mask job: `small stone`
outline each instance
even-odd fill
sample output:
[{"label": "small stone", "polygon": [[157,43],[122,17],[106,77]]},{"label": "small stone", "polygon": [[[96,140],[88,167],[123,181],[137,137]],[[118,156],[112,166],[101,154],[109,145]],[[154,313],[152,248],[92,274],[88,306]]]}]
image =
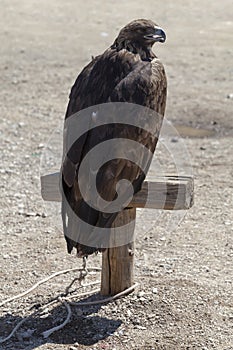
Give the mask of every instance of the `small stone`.
[{"label": "small stone", "polygon": [[79,317],[83,315],[83,311],[81,309],[77,309],[76,313],[78,317],[79,315]]},{"label": "small stone", "polygon": [[231,221],[226,221],[225,220],[224,225],[229,226],[233,224],[233,222]]},{"label": "small stone", "polygon": [[110,35],[106,32],[102,32],[99,34],[103,37],[108,37]]},{"label": "small stone", "polygon": [[135,319],[132,321],[133,325],[137,326],[135,325],[140,325],[141,322],[139,321],[141,320]]},{"label": "small stone", "polygon": [[146,301],[147,299],[143,297],[140,297],[140,301]]},{"label": "small stone", "polygon": [[115,333],[107,332],[105,333],[109,336],[113,336],[114,334]]},{"label": "small stone", "polygon": [[29,217],[33,217],[37,216],[37,213],[32,212],[29,212],[25,213],[25,216]]},{"label": "small stone", "polygon": [[[101,334],[97,334],[93,336],[94,341],[95,340],[99,340],[103,338],[103,335]],[[77,350],[77,349],[76,348],[76,350]]]},{"label": "small stone", "polygon": [[20,334],[23,339],[27,339],[31,337],[35,331],[35,329],[29,329],[23,332],[20,333],[22,334]]},{"label": "small stone", "polygon": [[18,125],[21,129],[25,124],[24,122],[19,122]]},{"label": "small stone", "polygon": [[153,288],[152,291],[153,294],[157,294],[158,292],[158,288]]},{"label": "small stone", "polygon": [[148,329],[146,327],[138,325],[135,326],[136,329],[144,330]]}]

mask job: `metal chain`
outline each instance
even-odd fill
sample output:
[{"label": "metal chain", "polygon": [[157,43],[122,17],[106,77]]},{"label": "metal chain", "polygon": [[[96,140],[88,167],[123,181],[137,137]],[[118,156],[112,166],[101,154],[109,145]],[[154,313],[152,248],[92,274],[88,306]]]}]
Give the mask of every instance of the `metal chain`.
[{"label": "metal chain", "polygon": [[82,270],[80,271],[79,280],[81,285],[82,280],[85,278],[88,273],[87,266],[86,268],[87,262],[87,258],[85,255],[83,258]]}]

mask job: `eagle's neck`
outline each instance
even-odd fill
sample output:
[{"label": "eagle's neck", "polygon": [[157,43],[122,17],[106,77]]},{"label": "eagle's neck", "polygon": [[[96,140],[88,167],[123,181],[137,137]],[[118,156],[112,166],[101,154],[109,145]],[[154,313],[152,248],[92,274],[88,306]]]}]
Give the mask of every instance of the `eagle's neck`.
[{"label": "eagle's neck", "polygon": [[117,38],[111,47],[112,49],[116,49],[118,51],[125,49],[130,52],[136,54],[140,55],[141,59],[144,61],[151,61],[156,57],[152,50],[152,48],[151,46],[147,47],[143,47],[143,46],[136,42],[133,42],[129,40],[120,40]]}]

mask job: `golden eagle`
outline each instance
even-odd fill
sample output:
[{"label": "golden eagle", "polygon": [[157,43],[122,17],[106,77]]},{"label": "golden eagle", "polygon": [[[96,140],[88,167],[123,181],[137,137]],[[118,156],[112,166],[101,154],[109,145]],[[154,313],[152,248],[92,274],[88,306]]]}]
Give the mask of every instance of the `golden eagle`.
[{"label": "golden eagle", "polygon": [[[113,44],[102,54],[94,58],[82,71],[77,78],[72,88],[65,118],[65,124],[72,115],[78,119],[79,112],[93,106],[109,103],[127,103],[139,105],[154,111],[158,115],[163,116],[165,111],[167,85],[164,67],[152,51],[152,47],[155,42],[165,42],[166,38],[165,32],[151,20],[139,19],[131,22],[121,29]],[[102,142],[113,139],[119,140],[119,148],[123,147],[119,139],[126,139],[140,143],[153,153],[158,139],[158,132],[155,137],[155,130],[150,130],[132,125],[110,120],[108,124],[104,123],[83,133],[64,153],[61,170],[62,200],[62,214],[64,233],[67,243],[68,253],[72,251],[73,247],[77,248],[78,256],[86,256],[102,249],[101,244],[86,244],[80,235],[87,236],[90,232],[85,232],[85,226],[79,225],[75,222],[73,214],[92,227],[97,228],[94,233],[98,236],[98,227],[110,228],[119,211],[109,213],[94,208],[84,199],[79,186],[78,175],[81,163],[84,158],[92,148]],[[144,180],[151,161],[151,157],[146,157],[144,170],[133,161],[116,156],[111,160],[106,161],[100,168],[96,175],[96,188],[105,201],[111,202],[120,194],[115,191],[119,180],[126,179],[132,184],[134,193],[139,191]],[[86,175],[87,182],[92,173],[96,172],[92,169],[95,165],[90,164],[90,170]],[[64,146],[72,128],[72,124],[64,136]],[[92,112],[91,121],[102,117]],[[155,129],[161,128],[161,123],[156,121]],[[92,192],[91,188],[87,186],[87,191]],[[127,192],[123,191],[125,196],[127,201]],[[135,152],[132,146],[131,153]]]}]

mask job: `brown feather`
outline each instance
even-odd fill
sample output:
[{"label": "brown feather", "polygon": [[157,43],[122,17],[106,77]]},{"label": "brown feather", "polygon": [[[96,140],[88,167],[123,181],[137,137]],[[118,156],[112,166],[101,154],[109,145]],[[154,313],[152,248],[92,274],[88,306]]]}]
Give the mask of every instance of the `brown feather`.
[{"label": "brown feather", "polygon": [[[121,30],[113,45],[102,54],[94,58],[83,70],[77,78],[71,90],[69,102],[66,113],[66,119],[75,113],[88,107],[109,102],[128,102],[147,107],[164,116],[166,101],[166,93],[167,85],[165,72],[162,64],[153,53],[148,42],[142,39],[144,33],[152,32],[156,26],[152,21],[138,20],[132,22]],[[74,212],[84,221],[95,227],[109,227],[118,213],[108,214],[100,212],[88,206],[85,202],[80,192],[77,176],[80,163],[89,150],[99,143],[114,138],[126,138],[140,143],[146,147],[153,153],[157,142],[157,138],[148,131],[128,125],[114,124],[110,124],[92,129],[75,142],[64,157],[62,167],[62,178],[63,194]],[[116,184],[122,179],[127,179],[132,183],[135,193],[140,190],[152,158],[144,155],[142,161],[147,165],[145,174],[136,164],[125,159],[115,159],[104,164],[97,174],[97,187],[100,194],[106,201],[112,201],[116,196]],[[88,247],[70,239],[72,232],[79,232],[83,234],[92,234],[87,232],[81,232],[83,227],[75,227],[72,218],[63,198],[62,210],[64,233],[66,237],[69,253],[75,246],[80,254],[89,255],[102,247]],[[90,177],[94,171],[93,164],[90,164]],[[161,126],[158,122],[157,129]],[[132,148],[131,152],[135,152]]]}]

